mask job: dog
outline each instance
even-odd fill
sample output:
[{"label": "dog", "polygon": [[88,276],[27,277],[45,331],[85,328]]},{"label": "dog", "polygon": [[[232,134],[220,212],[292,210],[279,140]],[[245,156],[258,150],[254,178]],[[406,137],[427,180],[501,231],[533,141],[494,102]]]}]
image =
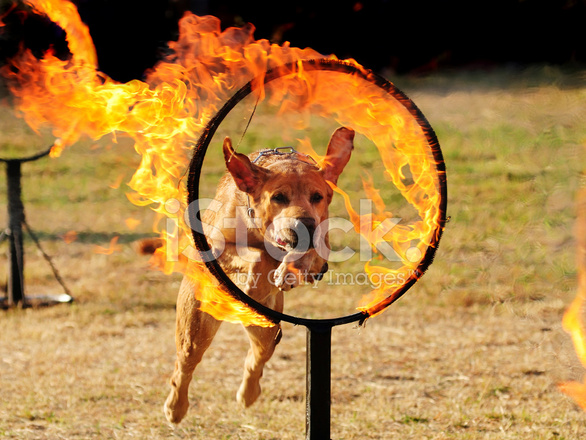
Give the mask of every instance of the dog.
[{"label": "dog", "polygon": [[[247,156],[234,151],[229,137],[224,140],[223,151],[227,171],[218,185],[213,209],[208,208],[202,215],[203,228],[212,250],[226,274],[248,295],[258,302],[279,312],[283,312],[285,292],[302,283],[318,281],[328,269],[327,258],[329,248],[326,229],[322,226],[327,220],[333,191],[328,181],[335,184],[351,156],[355,131],[341,126],[332,134],[321,168],[311,157],[294,151],[285,152],[281,149],[265,150]],[[171,389],[164,406],[165,417],[172,423],[179,423],[188,411],[188,389],[195,368],[210,345],[221,323],[210,315],[200,310],[200,304],[195,293],[198,287],[192,278],[184,276],[177,299],[176,338],[177,359],[170,383]],[[281,337],[280,325],[266,328],[252,325],[246,327],[250,342],[250,348],[245,360],[243,379],[236,396],[238,402],[245,407],[252,405],[261,393],[260,381],[264,366],[271,357]]]}]

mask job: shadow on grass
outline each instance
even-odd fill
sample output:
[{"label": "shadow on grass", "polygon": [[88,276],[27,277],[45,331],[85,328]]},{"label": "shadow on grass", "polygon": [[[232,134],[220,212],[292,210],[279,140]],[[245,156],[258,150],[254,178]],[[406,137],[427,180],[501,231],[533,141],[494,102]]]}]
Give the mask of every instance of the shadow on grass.
[{"label": "shadow on grass", "polygon": [[[152,233],[128,233],[108,232],[76,231],[75,239],[71,242],[87,244],[100,244],[109,243],[113,238],[118,237],[117,244],[129,244],[142,239],[156,237],[156,235]],[[64,236],[65,238],[66,232],[58,233],[39,231],[33,231],[41,242],[56,241],[65,241]],[[25,242],[32,241],[29,235],[25,233]]]}]

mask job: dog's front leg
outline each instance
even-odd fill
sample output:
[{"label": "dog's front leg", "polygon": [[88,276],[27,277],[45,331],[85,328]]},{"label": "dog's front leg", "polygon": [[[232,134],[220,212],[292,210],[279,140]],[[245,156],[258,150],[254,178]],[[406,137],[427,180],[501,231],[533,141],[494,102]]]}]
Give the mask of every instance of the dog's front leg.
[{"label": "dog's front leg", "polygon": [[304,283],[318,281],[322,278],[323,273],[327,270],[327,262],[316,253],[314,249],[310,251],[301,253],[292,251],[286,254],[282,261],[274,272],[274,285],[282,291],[287,291]]},{"label": "dog's front leg", "polygon": [[306,253],[292,252],[288,252],[285,256],[277,268],[274,273],[274,283],[277,288],[282,291],[287,291],[301,283],[301,279],[304,274],[295,267],[294,262],[295,262],[306,257]]},{"label": "dog's front leg", "polygon": [[201,311],[199,302],[195,297],[196,286],[186,275],[181,285],[177,301],[176,340],[177,358],[174,371],[170,381],[171,389],[164,406],[164,411],[167,419],[173,423],[179,423],[185,415],[189,407],[188,392],[194,369],[201,360],[204,353],[211,343],[221,323],[208,314]]}]

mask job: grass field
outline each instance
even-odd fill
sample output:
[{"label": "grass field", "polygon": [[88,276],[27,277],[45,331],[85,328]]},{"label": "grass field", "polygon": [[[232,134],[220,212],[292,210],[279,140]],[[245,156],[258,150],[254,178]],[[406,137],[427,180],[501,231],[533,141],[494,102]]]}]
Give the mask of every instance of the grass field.
[{"label": "grass field", "polygon": [[[404,298],[361,328],[347,326],[334,328],[332,347],[332,439],[579,439],[586,435],[586,414],[556,388],[561,380],[581,380],[585,372],[561,326],[561,316],[575,294],[574,234],[574,194],[581,183],[586,139],[586,72],[538,66],[524,71],[502,69],[486,72],[454,72],[422,78],[391,78],[422,110],[436,131],[448,166],[449,222],[432,268]],[[57,159],[45,159],[23,166],[23,188],[27,219],[75,297],[74,305],[0,312],[0,438],[33,439],[304,439],[305,423],[305,329],[285,324],[283,340],[265,371],[262,396],[254,406],[243,411],[234,400],[248,343],[242,327],[225,323],[195,374],[190,397],[192,406],[185,420],[175,428],[166,422],[162,410],[174,361],[174,304],[180,278],[150,270],[146,257],[137,254],[136,240],[153,235],[154,214],[149,208],[133,206],[126,197],[127,183],[140,160],[127,139],[80,142]],[[287,295],[286,310],[291,314],[336,316],[351,312],[356,300],[345,290],[327,285],[319,289],[294,290]],[[32,152],[50,144],[49,134],[34,135],[6,108],[0,108],[0,157]],[[44,259],[30,240],[26,241],[27,294],[62,293]],[[0,273],[6,265],[6,242],[0,243]],[[6,206],[5,179],[0,177],[0,206]],[[213,178],[223,166],[217,161],[206,170]],[[343,177],[358,178],[359,167],[351,167]],[[262,125],[249,129],[253,139],[261,136]],[[0,210],[0,225],[6,225],[6,212]]]}]

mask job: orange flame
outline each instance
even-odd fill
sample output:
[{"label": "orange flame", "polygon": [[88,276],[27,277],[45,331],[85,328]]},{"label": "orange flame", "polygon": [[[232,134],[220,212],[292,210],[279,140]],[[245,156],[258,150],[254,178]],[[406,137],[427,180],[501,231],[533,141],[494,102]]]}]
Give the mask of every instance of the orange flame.
[{"label": "orange flame", "polygon": [[94,251],[97,255],[98,254],[110,255],[121,250],[121,248],[117,243],[119,239],[119,236],[114,236],[111,240],[107,249],[101,246],[96,246],[94,247]]},{"label": "orange flame", "polygon": [[65,243],[70,244],[74,242],[78,239],[78,235],[76,231],[72,230],[70,230],[61,236],[61,237]]},{"label": "orange flame", "polygon": [[124,221],[126,225],[129,230],[135,230],[137,227],[141,222],[140,220],[130,217],[128,219],[127,217]]},{"label": "orange flame", "polygon": [[[131,137],[142,159],[129,184],[134,193],[127,195],[131,202],[139,206],[154,205],[155,212],[176,222],[176,228],[160,232],[167,245],[156,250],[159,265],[166,273],[181,271],[193,278],[198,288],[196,293],[206,311],[217,318],[257,325],[271,325],[266,319],[234,301],[222,291],[201,264],[188,260],[184,254],[172,255],[172,251],[186,249],[193,245],[189,226],[179,213],[185,212],[185,186],[180,184],[190,160],[189,142],[198,138],[208,121],[235,90],[256,77],[260,82],[253,88],[259,99],[278,108],[280,116],[297,115],[293,124],[298,130],[309,124],[310,114],[316,114],[353,128],[375,144],[386,169],[385,177],[394,183],[408,202],[416,208],[420,219],[410,226],[392,225],[392,216],[370,179],[363,180],[364,191],[374,202],[376,213],[366,217],[355,212],[348,196],[338,187],[333,188],[345,198],[345,205],[357,232],[364,236],[374,249],[382,242],[389,243],[406,264],[391,274],[398,275],[417,266],[418,260],[432,240],[440,220],[438,182],[434,177],[435,164],[424,133],[417,121],[401,103],[379,88],[361,78],[336,72],[304,71],[302,63],[295,71],[262,87],[262,77],[267,70],[296,61],[324,57],[310,49],[291,48],[287,42],[281,46],[253,38],[253,27],[221,29],[219,20],[212,16],[199,17],[187,12],[180,21],[178,41],[168,43],[172,54],[152,68],[144,82],[136,80],[121,84],[98,71],[95,50],[87,28],[81,21],[74,6],[66,0],[26,0],[34,9],[47,15],[65,30],[72,58],[63,62],[48,52],[38,61],[29,50],[20,54],[1,72],[8,80],[18,107],[29,125],[36,130],[43,124],[50,124],[57,139],[51,155],[56,156],[84,135],[96,140],[110,133],[121,132]],[[372,292],[363,301],[359,309],[367,311],[396,288],[398,280]],[[368,262],[365,269],[372,274],[385,274],[390,270]],[[170,212],[166,203],[174,199],[180,206]],[[347,62],[361,69],[352,59]]]},{"label": "orange flame", "polygon": [[201,263],[192,263],[187,266],[186,274],[196,283],[197,297],[201,304],[201,310],[215,317],[221,317],[222,320],[234,323],[242,323],[246,325],[253,325],[267,327],[273,326],[274,323],[261,314],[257,313],[244,304],[234,300],[232,296],[220,288],[219,282],[209,273]]},{"label": "orange flame", "polygon": [[124,174],[120,174],[113,183],[112,183],[108,186],[113,189],[118,189],[122,183],[123,180],[125,176]]},{"label": "orange flame", "polygon": [[[578,291],[575,298],[565,313],[562,321],[562,325],[565,331],[570,334],[577,355],[583,366],[586,368],[586,332],[582,320],[584,305],[586,298],[586,189],[581,189],[578,194],[577,205],[577,218],[575,232],[577,240]],[[572,397],[581,408],[586,411],[586,378],[584,383],[574,382],[565,382],[560,384],[559,387],[563,392]]]}]

